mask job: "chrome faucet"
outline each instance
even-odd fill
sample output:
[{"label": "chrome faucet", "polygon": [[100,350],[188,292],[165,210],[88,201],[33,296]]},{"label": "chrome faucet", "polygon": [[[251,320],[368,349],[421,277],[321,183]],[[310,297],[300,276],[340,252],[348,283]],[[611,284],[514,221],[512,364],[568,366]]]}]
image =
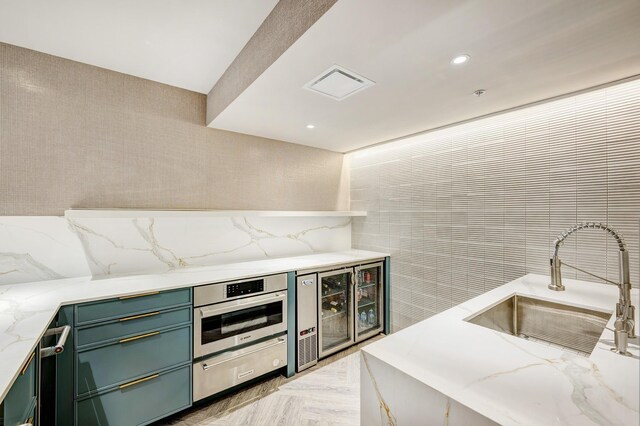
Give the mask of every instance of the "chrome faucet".
[{"label": "chrome faucet", "polygon": [[[629,260],[629,255],[621,235],[612,228],[605,224],[593,222],[587,222],[578,224],[564,231],[554,242],[555,248],[553,256],[550,260],[550,268],[551,282],[547,288],[557,291],[564,291],[565,287],[562,283],[561,268],[563,264],[571,268],[610,283],[617,285],[619,289],[619,300],[616,305],[616,320],[614,324],[615,348],[610,349],[619,354],[628,355],[627,349],[628,339],[635,337],[635,308],[631,302],[631,290]],[[599,229],[608,233],[616,240],[619,250],[619,282],[615,282],[563,262],[558,257],[559,248],[567,237],[581,229]]]}]

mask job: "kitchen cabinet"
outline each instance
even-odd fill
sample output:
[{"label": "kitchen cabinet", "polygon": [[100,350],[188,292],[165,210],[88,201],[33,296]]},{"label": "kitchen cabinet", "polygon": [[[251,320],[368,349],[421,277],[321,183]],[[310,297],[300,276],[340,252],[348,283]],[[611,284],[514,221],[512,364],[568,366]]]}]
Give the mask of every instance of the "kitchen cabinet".
[{"label": "kitchen cabinet", "polygon": [[37,398],[37,367],[38,359],[37,354],[38,350],[36,349],[31,354],[23,366],[17,378],[0,406],[1,420],[0,424],[10,426],[29,424],[34,424]]},{"label": "kitchen cabinet", "polygon": [[164,292],[153,292],[76,305],[74,311],[74,372],[73,415],[76,425],[136,425],[147,424],[190,406],[192,402],[191,378],[192,344],[192,291],[191,288]]},{"label": "kitchen cabinet", "polygon": [[114,343],[78,351],[76,358],[76,396],[79,397],[131,381],[146,377],[159,371],[190,362],[191,358],[191,325],[187,325],[167,330],[158,330],[148,331],[136,336],[121,339]]},{"label": "kitchen cabinet", "polygon": [[134,425],[147,424],[160,419],[190,406],[191,402],[191,365],[185,365],[153,374],[108,390],[92,397],[81,399],[76,402],[76,425]]},{"label": "kitchen cabinet", "polygon": [[47,332],[41,343],[27,360],[0,407],[0,425],[16,425],[31,424],[41,426],[141,425],[149,423],[190,406],[192,401],[191,377],[192,345],[192,289],[147,293],[62,307],[47,330],[69,326],[66,349],[54,356],[41,357],[41,347],[55,345],[57,341],[57,334]]},{"label": "kitchen cabinet", "polygon": [[80,326],[90,324],[101,323],[112,320],[126,321],[141,318],[133,318],[131,317],[162,311],[169,308],[179,306],[191,305],[191,288],[162,292],[156,291],[131,295],[110,299],[80,304],[76,305],[75,325]]},{"label": "kitchen cabinet", "polygon": [[[39,426],[108,425],[149,424],[191,406],[193,402],[194,365],[208,372],[208,385],[226,388],[229,381],[237,385],[253,378],[249,376],[285,369],[288,377],[294,374],[296,349],[300,343],[296,338],[296,274],[293,270],[283,275],[284,284],[276,290],[280,308],[267,316],[277,318],[280,328],[259,341],[236,348],[228,353],[217,352],[206,355],[221,363],[202,365],[206,361],[203,356],[193,365],[194,341],[202,345],[202,335],[194,333],[194,315],[202,320],[194,306],[194,287],[154,292],[138,288],[141,293],[68,305],[69,299],[52,300],[47,313],[54,318],[44,332],[44,336],[28,359],[11,359],[11,368],[17,376],[0,405],[0,426],[30,423]],[[376,323],[369,329],[352,329],[357,310],[356,266],[372,262],[350,263],[355,259],[349,254],[339,258],[349,262],[319,272],[350,266],[349,296],[352,321],[347,325],[349,342],[376,332],[380,325]],[[248,281],[255,287],[257,280],[242,277],[240,281],[211,283],[216,292],[239,293],[244,304],[248,301],[245,287],[236,285]],[[239,322],[261,325],[255,318],[241,318],[234,314],[234,324],[224,323],[224,333],[232,333]],[[319,318],[316,286],[310,310],[315,321]],[[331,257],[330,261],[322,260],[322,265],[334,265],[335,258]],[[304,332],[310,333],[317,329],[316,323]],[[102,287],[98,293],[105,295],[109,288]],[[97,286],[107,285],[107,281],[92,283]],[[382,313],[377,316],[381,320],[389,315]],[[66,344],[62,352],[60,347],[66,337]],[[259,344],[262,353],[253,352]],[[388,296],[388,288],[379,294]]]}]

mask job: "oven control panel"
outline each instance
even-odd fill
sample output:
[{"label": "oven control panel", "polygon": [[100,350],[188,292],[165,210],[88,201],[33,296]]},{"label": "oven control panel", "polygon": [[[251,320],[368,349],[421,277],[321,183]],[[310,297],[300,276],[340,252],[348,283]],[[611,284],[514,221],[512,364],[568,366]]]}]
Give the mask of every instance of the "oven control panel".
[{"label": "oven control panel", "polygon": [[257,293],[264,291],[264,280],[253,280],[239,283],[227,284],[226,287],[226,297],[229,298]]}]

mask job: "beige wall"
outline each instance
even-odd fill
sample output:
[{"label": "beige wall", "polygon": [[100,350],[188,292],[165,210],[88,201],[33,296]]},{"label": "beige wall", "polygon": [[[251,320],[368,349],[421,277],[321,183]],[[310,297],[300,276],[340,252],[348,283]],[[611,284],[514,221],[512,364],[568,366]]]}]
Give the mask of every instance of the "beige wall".
[{"label": "beige wall", "polygon": [[[368,217],[353,219],[353,247],[391,252],[391,308],[393,329],[402,328],[440,312],[528,273],[548,274],[552,243],[560,232],[577,222],[596,221],[607,223],[623,234],[630,252],[632,285],[639,286],[640,218],[640,79],[448,128],[350,154],[351,170],[351,207],[355,210],[368,210]],[[614,239],[599,230],[583,230],[568,238],[560,251],[560,258],[568,263],[613,280],[618,280],[618,252]],[[563,277],[594,280],[586,275],[563,267]]]},{"label": "beige wall", "polygon": [[0,43],[0,215],[62,215],[65,209],[73,207],[190,208],[291,210],[321,210],[348,209],[348,180],[342,172],[343,154],[256,137],[205,128],[206,96],[196,93],[25,49]]}]

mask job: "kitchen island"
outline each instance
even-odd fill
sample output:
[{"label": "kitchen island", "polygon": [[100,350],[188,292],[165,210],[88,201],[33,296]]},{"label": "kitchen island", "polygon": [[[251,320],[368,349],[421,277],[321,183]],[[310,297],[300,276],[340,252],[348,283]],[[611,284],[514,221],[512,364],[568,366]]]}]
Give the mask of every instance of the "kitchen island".
[{"label": "kitchen island", "polygon": [[[361,377],[361,425],[493,425],[639,425],[640,353],[637,336],[629,341],[629,357],[612,353],[614,311],[619,292],[615,286],[565,279],[566,291],[556,292],[548,289],[549,277],[529,274],[362,348]],[[533,340],[528,340],[472,323],[468,320],[515,295],[523,296],[612,314],[590,354],[583,354]],[[632,291],[632,303],[638,307],[638,289]]]}]

